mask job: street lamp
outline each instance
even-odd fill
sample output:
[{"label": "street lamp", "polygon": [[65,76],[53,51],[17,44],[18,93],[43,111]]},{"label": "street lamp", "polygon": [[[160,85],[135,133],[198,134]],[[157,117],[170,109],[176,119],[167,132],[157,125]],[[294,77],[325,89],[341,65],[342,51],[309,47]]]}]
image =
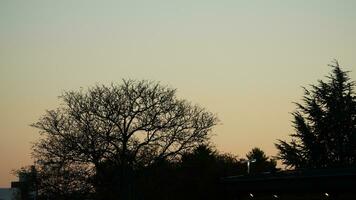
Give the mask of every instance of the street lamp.
[{"label": "street lamp", "polygon": [[251,159],[246,161],[247,163],[247,174],[250,174],[250,167],[251,163],[255,163],[256,161],[256,159]]}]

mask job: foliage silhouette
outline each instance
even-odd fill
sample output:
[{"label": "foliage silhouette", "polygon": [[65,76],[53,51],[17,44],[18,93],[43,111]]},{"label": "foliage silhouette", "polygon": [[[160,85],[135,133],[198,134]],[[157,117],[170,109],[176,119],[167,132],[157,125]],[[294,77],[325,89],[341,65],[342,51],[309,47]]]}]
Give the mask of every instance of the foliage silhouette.
[{"label": "foliage silhouette", "polygon": [[140,192],[143,196],[142,199],[219,199],[221,192],[220,178],[224,176],[230,176],[244,173],[243,168],[244,164],[239,162],[239,160],[234,156],[227,154],[221,154],[211,146],[206,144],[202,144],[190,152],[183,154],[181,160],[177,162],[162,161],[162,162],[145,169],[145,171],[141,172],[140,183]]},{"label": "foliage silhouette", "polygon": [[297,168],[319,168],[342,167],[356,167],[356,103],[354,89],[354,83],[348,76],[348,72],[343,71],[336,60],[331,66],[333,72],[327,78],[327,82],[320,80],[317,85],[311,85],[311,89],[305,89],[303,100],[303,104],[296,103],[298,109],[293,113],[295,133],[291,135],[292,139],[291,142],[279,140],[276,146],[279,151],[278,156],[286,166]]},{"label": "foliage silhouette", "polygon": [[[184,153],[179,160],[173,160],[163,159],[148,166],[144,166],[138,167],[133,170],[132,183],[135,187],[135,193],[131,195],[131,199],[168,199],[172,200],[179,199],[220,199],[224,197],[224,189],[221,184],[220,179],[227,176],[246,175],[247,166],[244,159],[238,159],[235,155],[220,153],[214,147],[208,144],[201,144],[192,150]],[[120,182],[120,167],[109,161],[102,164],[103,169],[97,170],[103,174],[94,174],[91,176],[72,168],[61,169],[51,168],[36,168],[37,175],[38,191],[39,195],[37,199],[53,199],[57,200],[72,199],[89,199],[98,198],[95,194],[91,183],[99,181],[101,193],[105,193],[105,198],[110,199],[118,199],[119,195],[116,190],[119,186]],[[252,170],[251,173],[256,173],[269,171],[274,172],[275,162],[267,157],[263,151],[258,148],[255,148],[247,154],[247,159],[256,159],[257,168]],[[75,187],[69,187],[75,183],[80,183],[84,185],[75,185]]]}]

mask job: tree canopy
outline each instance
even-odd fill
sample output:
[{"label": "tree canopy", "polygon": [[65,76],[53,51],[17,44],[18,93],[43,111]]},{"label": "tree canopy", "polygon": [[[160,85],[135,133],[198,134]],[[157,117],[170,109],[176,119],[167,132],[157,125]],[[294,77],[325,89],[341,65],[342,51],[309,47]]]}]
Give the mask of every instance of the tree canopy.
[{"label": "tree canopy", "polygon": [[[176,97],[176,90],[151,81],[124,80],[121,84],[99,85],[83,90],[66,92],[60,97],[62,104],[59,108],[47,111],[38,121],[32,125],[40,130],[42,137],[34,146],[34,156],[38,165],[46,168],[53,167],[61,172],[65,171],[74,172],[79,170],[82,178],[74,180],[90,179],[94,191],[98,193],[107,185],[108,178],[118,177],[115,182],[120,193],[124,195],[128,194],[132,188],[131,182],[134,169],[151,165],[161,160],[172,160],[179,159],[182,154],[209,140],[211,130],[218,121],[217,116],[196,105],[193,105],[187,101]],[[129,200],[130,196],[121,196],[121,197]],[[69,176],[66,182],[73,180]],[[116,172],[112,174],[107,174],[108,171]],[[76,182],[69,182],[75,186]],[[108,170],[113,167],[115,170]],[[75,176],[76,172],[70,175]]]},{"label": "tree canopy", "polygon": [[294,118],[293,123],[295,129],[295,133],[291,135],[292,139],[290,142],[279,140],[276,146],[279,151],[278,156],[287,167],[304,168],[318,168],[341,167],[356,167],[356,102],[354,88],[354,82],[350,80],[347,71],[343,71],[336,60],[331,66],[332,70],[331,74],[327,77],[327,81],[319,80],[317,85],[311,85],[310,89],[304,88],[304,94],[302,103],[296,103],[297,109],[292,114]]}]

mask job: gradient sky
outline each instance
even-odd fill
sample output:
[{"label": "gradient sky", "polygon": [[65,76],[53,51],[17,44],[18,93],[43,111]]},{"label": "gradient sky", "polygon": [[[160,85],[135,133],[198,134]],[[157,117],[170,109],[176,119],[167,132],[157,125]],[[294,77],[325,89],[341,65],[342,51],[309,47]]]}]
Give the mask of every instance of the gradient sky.
[{"label": "gradient sky", "polygon": [[290,113],[296,108],[292,102],[301,100],[303,86],[314,83],[329,73],[330,69],[327,65],[333,58],[337,58],[345,70],[351,70],[350,76],[356,80],[356,0],[338,0],[252,1],[225,0],[213,1],[176,0],[116,1],[64,0],[58,1],[42,0],[0,0],[0,187],[7,187],[15,177],[10,174],[12,170],[32,163],[30,146],[38,137],[38,131],[28,126],[34,122],[48,109],[56,108],[60,103],[57,98],[63,91],[87,87],[99,83],[119,82],[122,78],[145,79],[156,80],[178,89],[178,96],[198,104],[217,114],[221,120],[221,124],[215,128],[213,141],[219,150],[243,156],[253,147],[260,147],[269,155],[276,155],[276,150],[273,144],[278,139],[285,139],[293,132]]}]

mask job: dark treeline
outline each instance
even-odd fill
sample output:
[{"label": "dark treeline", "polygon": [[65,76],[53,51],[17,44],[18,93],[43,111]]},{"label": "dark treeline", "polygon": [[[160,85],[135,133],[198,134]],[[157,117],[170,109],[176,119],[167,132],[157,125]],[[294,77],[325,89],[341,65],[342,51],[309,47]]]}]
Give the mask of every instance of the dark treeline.
[{"label": "dark treeline", "polygon": [[[227,176],[248,175],[277,172],[276,160],[269,157],[259,148],[255,148],[246,154],[246,158],[239,158],[233,155],[221,153],[212,146],[210,142],[212,128],[219,123],[217,116],[198,106],[176,97],[176,90],[155,82],[124,80],[122,84],[108,86],[100,85],[84,90],[66,92],[59,98],[63,101],[59,108],[48,111],[32,126],[39,129],[42,137],[33,147],[34,167],[24,168],[16,172],[27,179],[22,185],[22,200],[34,195],[40,200],[55,199],[98,199],[221,199],[222,193],[220,179]],[[354,84],[336,61],[331,65],[332,71],[325,81],[319,81],[317,85],[311,85],[311,89],[306,89],[301,103],[296,103],[297,109],[293,112],[295,133],[291,134],[291,141],[279,140],[276,146],[278,150],[277,158],[287,167],[294,169],[345,168],[356,167],[356,102]]]},{"label": "dark treeline", "polygon": [[[250,175],[266,172],[275,172],[279,170],[276,166],[276,161],[266,156],[263,151],[258,148],[253,149],[247,153],[246,158],[238,159],[235,155],[219,153],[216,149],[209,145],[200,145],[192,151],[183,155],[179,161],[162,160],[149,166],[136,169],[132,171],[131,184],[130,188],[125,190],[127,199],[220,199],[222,190],[220,182],[221,177],[236,175],[247,175],[247,160],[255,160],[250,170]],[[118,199],[122,194],[120,177],[121,168],[109,163],[106,163],[102,174],[96,174],[89,179],[83,179],[81,174],[75,173],[71,170],[66,172],[52,171],[48,171],[38,166],[33,166],[29,168],[23,168],[17,172],[28,177],[22,188],[24,198],[29,191],[37,191],[37,199],[56,199],[60,200],[69,199]],[[98,184],[98,175],[100,178],[101,191],[94,190],[90,185]]]},{"label": "dark treeline", "polygon": [[[140,199],[217,199],[221,196],[220,179],[221,177],[234,175],[242,175],[247,173],[247,166],[244,159],[240,159],[228,154],[219,154],[218,152],[207,146],[199,146],[191,153],[183,155],[181,161],[177,163],[171,163],[167,162],[145,169],[139,179],[141,182],[138,184],[141,188],[137,194],[143,194]],[[258,165],[253,166],[250,173],[255,173],[269,171],[277,171],[276,166],[274,161],[266,157],[261,157],[260,155],[250,152],[251,155],[258,160]]]}]

